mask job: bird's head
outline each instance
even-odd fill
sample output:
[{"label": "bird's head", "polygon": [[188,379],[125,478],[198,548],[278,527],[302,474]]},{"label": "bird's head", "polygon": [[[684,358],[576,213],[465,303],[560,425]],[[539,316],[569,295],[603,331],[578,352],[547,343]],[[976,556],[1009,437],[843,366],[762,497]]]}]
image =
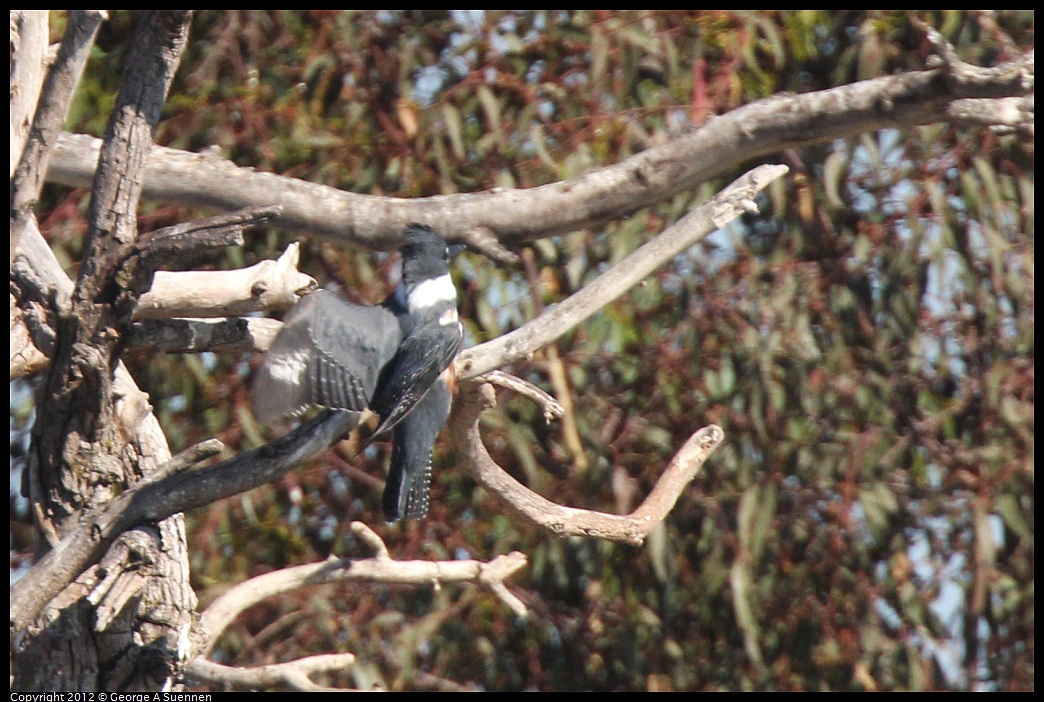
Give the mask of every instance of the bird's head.
[{"label": "bird's head", "polygon": [[411,224],[404,231],[404,243],[401,248],[402,258],[402,281],[395,294],[398,304],[412,313],[431,308],[450,306],[455,310],[457,299],[448,266],[450,251],[442,237],[427,225]]},{"label": "bird's head", "polygon": [[404,230],[404,242],[401,248],[402,258],[402,280],[408,289],[427,280],[438,278],[449,273],[449,250],[446,243],[441,236],[428,226],[419,224],[411,224]]}]

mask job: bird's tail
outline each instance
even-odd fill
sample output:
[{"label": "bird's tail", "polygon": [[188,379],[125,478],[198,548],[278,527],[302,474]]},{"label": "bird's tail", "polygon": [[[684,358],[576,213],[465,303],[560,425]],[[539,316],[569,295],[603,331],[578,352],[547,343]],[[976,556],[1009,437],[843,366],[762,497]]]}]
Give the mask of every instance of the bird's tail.
[{"label": "bird's tail", "polygon": [[421,519],[427,515],[429,507],[429,492],[432,472],[431,463],[434,443],[449,414],[451,397],[449,389],[443,381],[439,379],[393,430],[393,440],[390,470],[383,497],[383,507],[386,520],[391,523],[403,519]]},{"label": "bird's tail", "polygon": [[393,466],[388,478],[383,496],[383,508],[386,520],[390,523],[403,519],[414,520],[425,518],[428,514],[430,501],[429,497],[431,480],[431,452],[422,468],[410,471],[397,468],[394,453],[396,449],[393,445]]}]

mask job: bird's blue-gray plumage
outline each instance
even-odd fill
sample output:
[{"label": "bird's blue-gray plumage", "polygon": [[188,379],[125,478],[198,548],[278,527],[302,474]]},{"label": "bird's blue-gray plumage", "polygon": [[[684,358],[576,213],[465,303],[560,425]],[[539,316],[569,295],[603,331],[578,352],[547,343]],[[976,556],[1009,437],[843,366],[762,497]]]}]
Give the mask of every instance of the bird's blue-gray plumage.
[{"label": "bird's blue-gray plumage", "polygon": [[456,322],[451,325],[441,326],[424,325],[416,328],[403,339],[383,381],[379,385],[371,403],[371,409],[382,418],[374,434],[379,436],[402,421],[446,369],[460,350],[463,341]]},{"label": "bird's blue-gray plumage", "polygon": [[457,319],[456,292],[449,277],[447,244],[428,226],[410,225],[404,233],[402,283],[380,306],[361,306],[322,289],[303,298],[286,316],[283,327],[263,361],[254,382],[253,397],[256,418],[266,423],[317,406],[358,413],[368,408],[379,416],[379,425],[369,440],[393,431],[392,463],[382,503],[387,521],[422,518],[427,514],[431,455],[435,440],[448,418],[451,394],[444,375],[462,346],[462,329]]},{"label": "bird's blue-gray plumage", "polygon": [[360,412],[369,408],[382,369],[394,358],[401,341],[401,328],[395,315],[384,306],[365,306],[354,304],[327,290],[317,290],[301,299],[286,316],[283,325],[256,374],[252,390],[255,417],[266,424],[284,417],[298,414],[312,406]]},{"label": "bird's blue-gray plumage", "polygon": [[390,521],[423,518],[428,513],[432,452],[434,443],[450,412],[451,402],[450,390],[444,382],[436,382],[412,410],[402,420],[393,433],[391,468],[383,497],[384,516]]}]

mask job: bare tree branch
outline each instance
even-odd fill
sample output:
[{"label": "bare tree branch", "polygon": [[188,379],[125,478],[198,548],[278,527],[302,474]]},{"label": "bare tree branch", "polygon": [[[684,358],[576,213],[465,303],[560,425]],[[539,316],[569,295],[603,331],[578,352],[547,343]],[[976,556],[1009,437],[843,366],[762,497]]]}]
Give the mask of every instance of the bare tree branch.
[{"label": "bare tree branch", "polygon": [[354,427],[358,417],[349,412],[324,412],[285,435],[264,446],[202,469],[174,473],[151,481],[144,481],[125,491],[105,506],[101,512],[82,516],[77,525],[31,568],[11,589],[11,630],[14,635],[23,629],[54,596],[90,564],[95,562],[118,535],[137,524],[161,520],[167,517],[270,482],[323,451]]},{"label": "bare tree branch", "polygon": [[48,10],[9,10],[10,32],[10,153],[9,177],[13,177],[29,136],[30,127],[36,112],[47,66],[46,58],[49,38]]},{"label": "bare tree branch", "polygon": [[140,528],[124,532],[101,559],[97,571],[101,576],[88,595],[87,600],[96,607],[95,632],[104,632],[112,621],[127,605],[132,598],[140,596],[147,587],[149,576],[158,575],[151,570],[154,564],[152,554],[161,550],[156,542],[159,536],[155,529]]},{"label": "bare tree branch", "polygon": [[485,381],[511,390],[532,400],[541,407],[544,415],[545,421],[549,422],[563,415],[564,410],[561,404],[550,395],[534,385],[516,376],[501,371],[493,370],[481,377]]},{"label": "bare tree branch", "polygon": [[[39,494],[30,497],[35,502],[47,501],[58,526],[78,511],[75,503],[85,494],[75,491],[91,480],[88,472],[70,468],[74,465],[106,466],[113,476],[124,475],[123,457],[117,455],[126,441],[117,431],[112,415],[113,405],[111,373],[117,362],[118,336],[108,330],[121,328],[139,291],[131,289],[144,281],[116,281],[117,273],[133,250],[137,236],[136,211],[143,171],[165,96],[185,42],[190,12],[144,12],[135,33],[95,180],[90,207],[90,225],[85,243],[84,262],[71,296],[72,312],[61,319],[56,348],[41,399],[40,419],[33,428],[34,456],[40,477],[47,482],[45,491],[55,488],[56,501]],[[93,499],[104,502],[106,495],[95,492]],[[65,485],[61,478],[74,475],[78,476]]]},{"label": "bare tree branch", "polygon": [[[1030,51],[1018,61],[1009,62],[993,68],[983,68],[961,61],[956,50],[939,31],[915,17],[911,19],[913,25],[921,31],[936,51],[936,55],[930,58],[929,65],[937,66],[952,80],[961,84],[989,86],[1001,82],[1020,82],[1025,94],[1009,97],[972,97],[956,100],[946,109],[952,121],[970,123],[988,127],[1001,132],[1017,130],[1032,138],[1034,131],[1034,96],[1032,92],[1034,85],[1034,52]],[[1017,51],[1010,37],[1003,36],[1009,51]],[[1002,34],[998,28],[994,26],[995,33]]]},{"label": "bare tree branch", "polygon": [[526,607],[503,587],[503,582],[527,564],[526,555],[516,552],[499,556],[488,562],[473,560],[433,561],[421,560],[401,561],[390,558],[385,544],[374,531],[361,522],[353,522],[350,529],[366,543],[375,546],[376,556],[366,559],[335,559],[277,570],[245,581],[234,586],[217,599],[202,613],[201,624],[210,636],[209,645],[199,653],[202,657],[209,654],[220,635],[242,611],[270,597],[311,585],[349,581],[410,584],[425,586],[437,586],[450,583],[473,582],[489,589],[507,604],[517,616],[526,617]]},{"label": "bare tree branch", "polygon": [[127,268],[132,265],[142,269],[142,275],[150,276],[162,265],[174,263],[181,268],[188,267],[194,258],[210,253],[215,248],[243,245],[243,229],[265,223],[277,215],[281,209],[278,205],[257,208],[248,208],[227,214],[181,223],[143,234],[135,241],[135,252],[123,266]]},{"label": "bare tree branch", "polygon": [[[994,88],[1005,83],[1018,85],[1025,91],[1033,90],[1033,50],[1019,60],[1007,62],[994,67],[985,68],[964,62],[960,59],[954,46],[938,31],[915,16],[910,19],[913,26],[921,30],[936,52],[935,56],[930,58],[928,62],[931,67],[941,66],[942,71],[955,83],[972,90],[977,87]],[[1009,37],[1008,45],[1010,50],[1015,48]],[[988,97],[998,97],[995,93]]]},{"label": "bare tree branch", "polygon": [[[33,226],[21,243],[15,268],[19,280],[30,282],[25,286],[39,299],[47,299],[59,310],[67,310],[73,283],[62,270],[50,248]],[[115,372],[114,387],[119,399],[117,410],[121,426],[137,428],[143,441],[153,436],[157,448],[146,453],[163,456],[166,444],[155,418],[148,406],[147,397],[134,383],[121,362]],[[51,552],[40,561],[50,563],[43,571],[58,568],[59,574],[43,572],[35,576],[54,582],[47,587],[51,597],[78,575],[74,571],[90,562],[90,556],[75,558],[66,566],[62,565],[62,555]],[[35,612],[26,612],[22,605],[15,606],[26,593],[23,588],[34,589],[34,580],[22,578],[11,589],[12,621],[26,622],[32,620],[42,604],[29,605]],[[213,451],[213,444],[206,442],[199,447],[194,447],[171,459],[172,472],[176,472],[186,457],[196,456],[194,462],[203,460],[198,451]],[[153,478],[164,475],[166,471],[161,466],[151,474]],[[46,349],[48,356],[54,349]]]},{"label": "bare tree branch", "polygon": [[[263,261],[245,269],[221,271],[156,272],[151,290],[141,295],[133,317],[140,320],[128,329],[127,341],[130,346],[154,348],[164,352],[178,353],[226,350],[264,351],[268,347],[282,323],[265,318],[194,319],[248,314],[252,312],[288,309],[305,293],[316,288],[315,280],[297,270],[300,246],[297,242],[289,245],[279,259]],[[12,296],[11,318],[11,378],[22,377],[46,368],[54,351],[54,339],[57,333],[52,307],[61,315],[68,310],[72,284],[31,220],[12,269],[12,284],[18,286],[18,294]],[[266,207],[232,216],[245,227],[266,217]],[[203,222],[223,222],[234,227],[238,225],[223,216]],[[205,224],[185,224],[194,231]],[[187,319],[160,319],[167,317],[191,317]],[[204,232],[201,237],[209,240],[209,234]]]},{"label": "bare tree branch", "polygon": [[449,423],[450,433],[464,466],[483,487],[502,498],[514,512],[560,536],[586,536],[640,546],[649,532],[664,520],[683,491],[724,438],[724,434],[720,427],[711,425],[696,432],[681,448],[672,460],[645,501],[629,515],[615,515],[558,505],[524,487],[493,461],[483,445],[478,425],[479,413],[494,402],[491,389],[484,383],[466,383],[459,394]]},{"label": "bare tree branch", "polygon": [[31,217],[46,175],[51,153],[66,117],[100,24],[108,16],[104,10],[73,10],[55,62],[51,67],[44,82],[29,137],[21,153],[21,160],[13,175],[11,186],[11,228],[10,261],[12,261],[27,221]]},{"label": "bare tree branch", "polygon": [[248,352],[264,351],[268,349],[282,325],[277,319],[233,317],[208,319],[192,318],[179,318],[158,320],[145,320],[133,323],[127,335],[128,345],[135,350],[148,349],[165,353],[186,353],[243,351]]},{"label": "bare tree branch", "polygon": [[[552,315],[542,315],[516,331],[463,352],[457,362],[464,377],[472,377],[507,364],[546,345],[625,292],[655,268],[741,212],[758,191],[784,172],[777,167],[763,166],[740,179],[652,241],[643,246],[591,284],[554,308]],[[136,320],[179,317],[219,317],[240,315],[255,311],[288,309],[305,293],[317,287],[314,279],[296,270],[300,247],[295,241],[277,261],[263,261],[249,268],[227,271],[156,272],[151,290],[142,295],[134,312]],[[279,327],[278,321],[257,319],[197,320],[183,319],[133,326],[128,342],[138,346],[152,346],[166,352],[197,352],[205,350],[265,350]],[[18,279],[26,279],[34,268],[46,266],[53,255],[37,236],[24,253],[26,264],[15,267]],[[21,367],[27,370],[38,365]]]},{"label": "bare tree branch", "polygon": [[[561,409],[561,429],[562,445],[568,456],[575,471],[583,474],[589,466],[587,456],[584,450],[573,402],[573,393],[556,344],[547,344],[541,353],[552,390]],[[522,251],[521,256],[529,288],[530,299],[537,316],[542,316],[545,310],[543,301],[544,295],[542,279],[538,271],[533,248],[528,247]]]},{"label": "bare tree branch", "polygon": [[50,358],[41,351],[33,341],[29,326],[33,323],[26,319],[27,313],[22,310],[15,295],[10,294],[10,379],[21,378],[43,370],[50,363]]},{"label": "bare tree branch", "polygon": [[39,232],[34,216],[29,220],[19,243],[17,254],[11,269],[11,280],[13,304],[11,310],[11,380],[48,367],[54,352],[54,343],[57,332],[55,316],[65,315],[68,310],[73,283],[65,273],[50,247]]},{"label": "bare tree branch", "polygon": [[[547,345],[623,294],[658,267],[743,212],[754,210],[753,197],[773,180],[786,173],[786,166],[763,165],[749,172],[630,255],[579,292],[517,330],[462,352],[456,364],[463,377],[474,377],[510,363]],[[134,315],[137,319],[186,316],[231,316],[258,310],[288,308],[304,293],[315,287],[315,280],[296,271],[298,245],[292,243],[278,261],[263,261],[247,269],[215,272],[157,273],[151,290],[142,295]],[[165,326],[161,346],[168,351],[202,350],[207,342],[226,347],[264,349],[258,345],[258,333],[263,341],[269,330],[235,322],[219,328],[181,322]],[[149,338],[138,332],[133,337],[139,343]]]},{"label": "bare tree branch", "polygon": [[1017,131],[1025,134],[1027,138],[1032,138],[1034,134],[1035,115],[1034,108],[1034,96],[1031,94],[1026,96],[994,99],[967,99],[955,101],[948,110],[952,121],[986,126],[997,132]]},{"label": "bare tree branch", "polygon": [[202,658],[198,658],[190,662],[185,670],[188,675],[203,682],[243,689],[269,688],[275,686],[284,686],[294,690],[309,692],[349,692],[354,690],[322,686],[312,681],[311,676],[321,673],[331,673],[345,670],[354,664],[356,657],[350,653],[314,655],[288,662],[245,668],[222,665]]},{"label": "bare tree branch", "polygon": [[235,316],[261,311],[289,309],[302,295],[317,288],[316,280],[296,270],[300,252],[300,243],[294,242],[288,246],[279,259],[262,261],[245,269],[215,271],[157,272],[150,290],[142,295],[134,312],[135,320],[177,317],[218,317]]},{"label": "bare tree branch", "polygon": [[204,681],[242,687],[282,684],[301,690],[325,690],[308,677],[313,674],[343,669],[354,662],[353,654],[332,654],[328,656],[315,656],[285,663],[251,668],[239,668],[217,664],[205,658],[225,630],[241,612],[270,597],[319,584],[348,581],[412,584],[437,587],[450,583],[472,582],[486,588],[521,618],[527,615],[526,607],[503,582],[527,564],[526,556],[518,552],[499,556],[488,562],[473,560],[435,561],[400,561],[390,558],[387,547],[377,534],[362,522],[352,522],[351,530],[375,551],[375,556],[367,559],[336,559],[278,570],[237,584],[217,599],[202,613],[200,624],[209,636],[207,645],[187,667],[187,673]]},{"label": "bare tree branch", "polygon": [[49,304],[59,316],[68,314],[73,283],[63,269],[53,251],[40,233],[34,220],[20,243],[12,273],[12,281],[17,282],[25,295]]},{"label": "bare tree branch", "polygon": [[[952,119],[949,106],[956,100],[1021,97],[1033,91],[1033,52],[996,68],[979,68],[965,64],[959,72],[941,68],[872,79],[822,91],[766,98],[736,109],[662,145],[655,146],[618,163],[572,179],[525,190],[507,190],[406,199],[361,195],[237,166],[225,159],[155,147],[146,174],[145,197],[191,206],[229,209],[278,203],[285,207],[280,225],[323,238],[381,248],[392,247],[406,222],[428,223],[455,241],[497,241],[502,246],[568,232],[625,216],[735,168],[748,160],[789,148],[887,128],[905,128]],[[63,134],[48,176],[60,183],[78,188],[90,182],[97,159],[98,142],[89,136]]]},{"label": "bare tree branch", "polygon": [[691,246],[705,236],[720,228],[745,211],[757,211],[752,198],[772,181],[787,172],[787,167],[780,165],[762,165],[739,178],[708,201],[688,214],[656,237],[637,249],[591,283],[547,312],[514,331],[461,353],[457,360],[457,368],[463,378],[472,378],[515,361],[550,343],[617,298],[665,262]]}]

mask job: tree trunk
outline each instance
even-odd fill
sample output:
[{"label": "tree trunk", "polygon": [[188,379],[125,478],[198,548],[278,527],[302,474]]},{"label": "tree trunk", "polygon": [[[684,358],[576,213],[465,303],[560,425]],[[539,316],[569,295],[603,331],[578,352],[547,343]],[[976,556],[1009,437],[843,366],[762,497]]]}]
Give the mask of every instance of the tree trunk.
[{"label": "tree trunk", "polygon": [[[84,512],[96,510],[170,458],[168,445],[146,399],[120,362],[121,335],[136,297],[151,281],[151,272],[131,268],[137,235],[136,210],[141,191],[142,174],[165,97],[186,40],[190,11],[150,11],[140,14],[116,106],[108,128],[92,194],[91,219],[83,265],[67,304],[55,304],[57,335],[53,360],[39,398],[27,484],[42,539],[40,552],[54,546]],[[85,571],[46,607],[34,623],[14,641],[14,688],[26,690],[155,690],[176,688],[179,668],[196,648],[191,644],[197,599],[190,587],[183,515],[176,515],[158,524],[141,526],[118,537],[98,564]],[[70,37],[85,15],[74,13],[70,18]]]}]

